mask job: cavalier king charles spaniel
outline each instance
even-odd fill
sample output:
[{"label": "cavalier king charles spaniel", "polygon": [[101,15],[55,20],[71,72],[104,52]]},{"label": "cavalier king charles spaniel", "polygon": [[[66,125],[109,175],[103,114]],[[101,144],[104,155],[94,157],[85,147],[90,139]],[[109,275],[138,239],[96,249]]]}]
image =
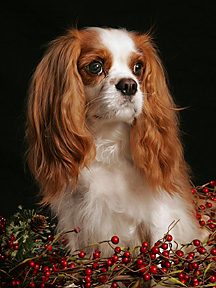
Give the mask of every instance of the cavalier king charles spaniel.
[{"label": "cavalier king charles spaniel", "polygon": [[[94,27],[81,30],[71,29],[67,34],[52,41],[44,57],[38,66],[32,79],[28,104],[27,135],[29,146],[28,156],[30,168],[39,184],[43,195],[43,202],[50,205],[58,220],[58,231],[69,231],[78,226],[81,230],[79,234],[67,233],[69,246],[73,250],[110,238],[116,234],[120,239],[119,245],[131,248],[147,240],[151,245],[164,236],[173,220],[180,220],[171,232],[176,242],[185,243],[201,236],[201,232],[196,219],[191,197],[187,165],[184,159],[182,147],[179,137],[177,110],[167,86],[164,70],[151,37],[149,33],[141,34],[123,29],[98,28]],[[101,245],[100,249],[105,257],[112,251],[109,245]]]}]

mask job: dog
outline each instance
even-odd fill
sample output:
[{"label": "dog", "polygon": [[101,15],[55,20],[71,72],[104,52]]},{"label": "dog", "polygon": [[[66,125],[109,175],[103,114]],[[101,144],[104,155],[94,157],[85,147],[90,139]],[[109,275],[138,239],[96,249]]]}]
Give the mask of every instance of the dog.
[{"label": "dog", "polygon": [[[133,247],[147,240],[152,245],[166,233],[169,225],[174,221],[180,220],[171,232],[175,241],[179,243],[186,243],[201,236],[201,230],[196,219],[191,197],[188,165],[185,162],[179,134],[179,124],[176,107],[168,89],[165,72],[150,33],[143,34],[120,29],[90,27],[80,30],[73,28],[64,35],[51,42],[45,55],[33,75],[29,92],[27,124],[28,153],[29,165],[32,172],[39,184],[43,195],[43,203],[48,204],[58,219],[58,231],[69,231],[78,226],[81,233],[67,233],[68,244],[72,251],[93,243],[109,239],[116,234],[120,240],[119,245],[125,247]],[[101,245],[99,248],[103,255],[108,257],[112,251],[109,245]],[[93,252],[94,247],[88,250]]]}]

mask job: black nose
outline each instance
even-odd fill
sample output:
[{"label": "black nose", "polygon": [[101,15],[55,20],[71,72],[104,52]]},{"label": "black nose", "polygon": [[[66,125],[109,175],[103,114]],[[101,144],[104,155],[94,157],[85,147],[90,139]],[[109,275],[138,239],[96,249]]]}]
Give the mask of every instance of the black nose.
[{"label": "black nose", "polygon": [[137,89],[137,85],[136,81],[130,78],[123,78],[116,84],[116,88],[121,91],[124,95],[132,96],[136,93]]}]

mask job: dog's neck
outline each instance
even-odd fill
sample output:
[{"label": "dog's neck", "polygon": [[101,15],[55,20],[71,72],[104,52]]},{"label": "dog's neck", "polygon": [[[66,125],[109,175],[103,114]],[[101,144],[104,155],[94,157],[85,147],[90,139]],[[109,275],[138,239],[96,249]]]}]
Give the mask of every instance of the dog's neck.
[{"label": "dog's neck", "polygon": [[93,133],[95,141],[96,149],[96,156],[95,160],[99,162],[103,162],[105,164],[110,164],[110,165],[114,164],[121,163],[126,160],[132,162],[132,159],[130,151],[130,135],[131,125],[123,122],[111,122],[105,123],[102,121],[97,121],[93,128]]}]

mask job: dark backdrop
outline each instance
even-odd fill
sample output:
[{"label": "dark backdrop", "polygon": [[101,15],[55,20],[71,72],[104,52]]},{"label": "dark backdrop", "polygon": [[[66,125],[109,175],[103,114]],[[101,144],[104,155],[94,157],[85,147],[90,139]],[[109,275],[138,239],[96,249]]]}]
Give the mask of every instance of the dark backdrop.
[{"label": "dark backdrop", "polygon": [[79,28],[87,26],[100,26],[123,27],[134,30],[145,31],[154,25],[155,40],[160,49],[161,56],[169,76],[171,90],[178,105],[189,108],[181,112],[181,127],[183,132],[183,142],[185,146],[185,156],[192,169],[194,175],[193,180],[195,184],[200,184],[216,178],[216,171],[215,167],[216,159],[215,151],[216,129],[216,93],[215,74],[216,60],[215,45],[216,17],[213,6],[213,1],[189,1],[185,3],[181,1],[133,1],[115,6],[113,2],[96,2],[92,3],[84,1],[63,0],[59,1],[37,0],[19,1],[1,0],[0,15],[1,62],[0,117],[0,132],[1,138],[0,142],[1,182],[0,213],[6,216],[16,211],[17,206],[21,204],[29,208],[34,207],[38,200],[36,196],[38,189],[25,164],[25,146],[24,141],[25,119],[25,108],[26,96],[30,78],[36,66],[39,62],[44,52],[46,43],[65,32],[72,24],[77,24]]}]

